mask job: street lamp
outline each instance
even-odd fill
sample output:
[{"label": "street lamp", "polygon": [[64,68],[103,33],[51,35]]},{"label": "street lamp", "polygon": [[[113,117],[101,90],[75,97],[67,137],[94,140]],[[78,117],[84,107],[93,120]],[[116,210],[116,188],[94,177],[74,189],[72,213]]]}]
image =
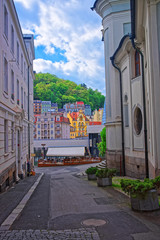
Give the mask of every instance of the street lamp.
[{"label": "street lamp", "polygon": [[45,145],[47,144],[41,144],[42,146],[44,158],[45,160]]}]

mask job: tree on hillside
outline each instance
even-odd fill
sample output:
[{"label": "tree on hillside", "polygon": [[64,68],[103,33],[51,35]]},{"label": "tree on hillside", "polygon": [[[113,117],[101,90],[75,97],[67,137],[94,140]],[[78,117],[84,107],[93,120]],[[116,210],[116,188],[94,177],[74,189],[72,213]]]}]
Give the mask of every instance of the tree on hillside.
[{"label": "tree on hillside", "polygon": [[61,79],[54,75],[47,73],[39,73],[35,75],[34,86],[34,99],[36,100],[40,100],[44,101],[44,100],[53,102],[57,102],[59,108],[62,108],[65,103],[72,103],[78,101],[83,101],[85,105],[86,104],[90,104],[92,111],[103,107],[105,98],[98,90],[94,90],[90,88],[88,89],[85,83],[78,85],[75,82],[68,80]]}]

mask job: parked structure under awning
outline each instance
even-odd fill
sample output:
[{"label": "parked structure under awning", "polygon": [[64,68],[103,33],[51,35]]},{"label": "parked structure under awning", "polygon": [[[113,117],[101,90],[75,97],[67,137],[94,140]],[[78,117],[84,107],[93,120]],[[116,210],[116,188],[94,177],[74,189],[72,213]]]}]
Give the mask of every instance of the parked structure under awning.
[{"label": "parked structure under awning", "polygon": [[85,152],[85,147],[60,147],[56,148],[48,148],[48,150],[46,156],[51,157],[56,157],[54,156],[61,157],[71,157],[84,156]]}]

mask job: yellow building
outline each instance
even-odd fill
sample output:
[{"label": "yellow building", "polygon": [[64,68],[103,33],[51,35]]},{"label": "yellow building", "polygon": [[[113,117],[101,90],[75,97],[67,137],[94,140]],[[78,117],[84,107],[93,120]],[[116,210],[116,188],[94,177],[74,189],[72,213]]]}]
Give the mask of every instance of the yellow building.
[{"label": "yellow building", "polygon": [[67,116],[69,118],[70,124],[70,138],[85,137],[87,136],[87,125],[89,125],[89,120],[84,114],[81,109],[79,112],[76,112],[68,113]]},{"label": "yellow building", "polygon": [[93,121],[96,122],[102,122],[103,110],[103,108],[102,108],[98,110],[96,109],[93,114]]}]

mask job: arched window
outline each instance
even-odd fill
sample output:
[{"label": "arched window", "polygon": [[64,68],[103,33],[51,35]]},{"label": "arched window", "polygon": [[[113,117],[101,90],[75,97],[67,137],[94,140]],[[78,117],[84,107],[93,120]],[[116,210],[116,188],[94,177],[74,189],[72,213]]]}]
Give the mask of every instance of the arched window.
[{"label": "arched window", "polygon": [[143,120],[141,109],[138,107],[137,106],[134,112],[134,128],[137,135],[141,135],[140,134],[142,130]]},{"label": "arched window", "polygon": [[136,49],[135,54],[135,77],[139,76],[140,74],[140,55],[138,51]]}]

